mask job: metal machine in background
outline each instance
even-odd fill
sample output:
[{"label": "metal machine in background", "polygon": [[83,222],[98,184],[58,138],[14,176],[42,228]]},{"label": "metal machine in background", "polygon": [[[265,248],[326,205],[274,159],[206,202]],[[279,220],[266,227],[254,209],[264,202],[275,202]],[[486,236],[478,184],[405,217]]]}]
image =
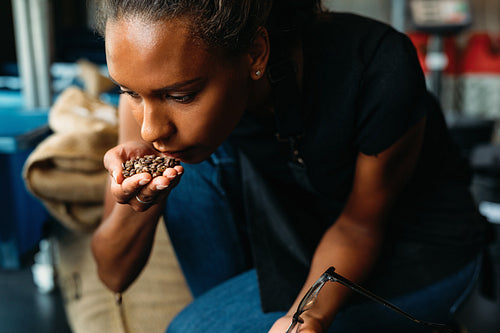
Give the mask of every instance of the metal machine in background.
[{"label": "metal machine in background", "polygon": [[[473,18],[470,0],[410,0],[409,7],[413,30],[423,34],[427,37],[425,41],[425,53],[423,63],[426,73],[426,79],[429,90],[434,94],[441,103],[451,134],[462,150],[464,157],[469,159],[472,151],[476,145],[490,143],[496,120],[482,115],[478,113],[473,115],[469,112],[470,100],[480,98],[470,93],[471,88],[463,74],[463,66],[456,40],[458,36],[472,26]],[[467,89],[467,104],[464,100],[465,89]]]},{"label": "metal machine in background", "polygon": [[471,6],[469,0],[410,0],[409,7],[414,29],[430,35],[425,62],[427,67],[430,71],[428,82],[430,90],[441,100],[442,84],[442,74],[447,65],[449,60],[444,50],[444,37],[452,35],[457,35],[470,26],[472,22]]},{"label": "metal machine in background", "polygon": [[50,16],[51,0],[12,0],[12,5],[16,42],[17,55],[22,82],[22,88],[24,107],[28,109],[42,107],[49,107],[52,102],[51,82],[50,73],[51,51],[51,32],[49,20]]},{"label": "metal machine in background", "polygon": [[[498,315],[492,315],[500,310],[500,148],[492,143],[493,132],[497,119],[478,116],[472,117],[464,112],[464,104],[454,104],[458,108],[451,110],[444,110],[450,131],[455,140],[462,150],[464,158],[469,161],[473,174],[471,189],[480,210],[490,223],[491,229],[492,242],[487,251],[479,285],[470,298],[463,307],[459,319],[467,328],[470,333],[488,332],[499,331]],[[450,61],[445,49],[445,38],[456,36],[470,27],[472,23],[472,15],[471,2],[467,0],[410,0],[409,5],[414,30],[430,35],[426,49],[425,64],[428,70],[427,77],[428,89],[446,106],[443,102],[443,74]]]}]

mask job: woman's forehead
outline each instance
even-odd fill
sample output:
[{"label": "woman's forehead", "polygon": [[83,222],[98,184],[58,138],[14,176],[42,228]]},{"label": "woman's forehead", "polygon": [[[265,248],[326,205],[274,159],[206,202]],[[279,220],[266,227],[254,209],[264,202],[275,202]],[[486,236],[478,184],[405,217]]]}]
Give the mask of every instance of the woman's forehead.
[{"label": "woman's forehead", "polygon": [[137,18],[125,18],[117,20],[112,20],[108,21],[105,34],[107,51],[112,53],[117,50],[123,52],[125,47],[145,54],[158,51],[178,51],[184,48],[193,48],[194,44],[190,33],[186,25],[181,20],[173,20],[153,22],[145,22]]},{"label": "woman's forehead", "polygon": [[139,20],[121,20],[108,22],[106,30],[106,54],[110,73],[121,85],[120,78],[123,73],[132,71],[144,75],[148,75],[152,78],[157,77],[160,71],[171,77],[176,76],[183,77],[196,75],[200,71],[206,70],[208,66],[215,66],[216,57],[198,40],[194,40],[186,24],[178,20],[172,20],[154,23],[146,23]]}]

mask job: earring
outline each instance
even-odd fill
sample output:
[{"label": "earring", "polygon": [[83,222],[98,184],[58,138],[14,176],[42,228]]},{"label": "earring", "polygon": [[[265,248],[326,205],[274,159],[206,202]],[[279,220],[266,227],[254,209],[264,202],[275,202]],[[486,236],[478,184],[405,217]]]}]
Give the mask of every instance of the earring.
[{"label": "earring", "polygon": [[258,70],[255,72],[256,76],[260,77],[262,74],[263,73],[259,70]]}]

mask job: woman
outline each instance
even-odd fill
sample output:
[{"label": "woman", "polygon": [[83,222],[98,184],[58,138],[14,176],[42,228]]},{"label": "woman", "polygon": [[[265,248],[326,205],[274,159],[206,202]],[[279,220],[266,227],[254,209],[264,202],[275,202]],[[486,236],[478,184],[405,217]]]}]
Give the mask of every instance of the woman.
[{"label": "woman", "polygon": [[[479,255],[484,244],[485,224],[476,211],[468,191],[467,171],[449,137],[438,105],[426,90],[424,78],[411,42],[403,35],[381,23],[353,15],[321,12],[317,1],[213,0],[150,0],[136,1],[106,0],[100,4],[101,33],[105,36],[109,73],[124,94],[120,101],[120,144],[107,153],[103,162],[112,176],[106,196],[104,219],[93,237],[93,249],[101,279],[114,292],[124,291],[134,280],[147,262],[159,215],[165,214],[167,227],[182,268],[195,299],[172,323],[167,332],[285,332],[301,297],[329,266],[353,281],[358,282],[424,320],[450,322],[453,309],[473,283]],[[300,332],[424,332],[428,330],[373,303],[353,296],[340,283],[325,284],[313,308],[302,315],[304,322],[297,327]],[[173,157],[184,163],[153,179],[146,172],[124,179],[121,164],[128,159],[149,154]]]}]

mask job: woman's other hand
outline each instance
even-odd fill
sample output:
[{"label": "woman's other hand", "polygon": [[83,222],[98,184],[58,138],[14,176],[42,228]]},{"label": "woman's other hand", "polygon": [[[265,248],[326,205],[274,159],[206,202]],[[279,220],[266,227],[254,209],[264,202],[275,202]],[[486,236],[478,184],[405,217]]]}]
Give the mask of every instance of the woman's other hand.
[{"label": "woman's other hand", "polygon": [[122,173],[123,169],[123,162],[139,156],[152,155],[159,155],[150,145],[140,142],[128,142],[119,145],[109,150],[104,157],[104,165],[112,177],[110,189],[112,195],[117,203],[130,205],[134,211],[141,212],[145,211],[154,205],[163,201],[168,195],[173,187],[177,185],[184,170],[182,166],[178,165],[166,169],[161,176],[153,177],[148,173],[141,173],[125,178]]}]

